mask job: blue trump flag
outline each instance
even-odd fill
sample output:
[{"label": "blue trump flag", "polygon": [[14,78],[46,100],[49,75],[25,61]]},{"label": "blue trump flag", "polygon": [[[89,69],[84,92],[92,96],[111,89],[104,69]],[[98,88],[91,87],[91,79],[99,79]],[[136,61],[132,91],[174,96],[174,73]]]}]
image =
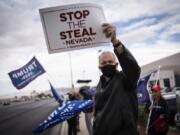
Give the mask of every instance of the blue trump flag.
[{"label": "blue trump flag", "polygon": [[148,92],[147,88],[147,84],[149,80],[152,73],[149,74],[144,77],[139,79],[137,85],[137,91],[138,103],[141,104],[145,103],[150,100],[149,92]]},{"label": "blue trump flag", "polygon": [[60,106],[62,105],[63,101],[60,97],[55,89],[50,82],[49,82],[51,89],[51,93],[52,91],[53,96],[57,102],[58,102]]},{"label": "blue trump flag", "polygon": [[45,73],[45,71],[41,65],[35,57],[33,57],[27,64],[20,68],[16,70],[12,71],[8,73],[14,86],[18,89],[22,89],[23,88],[36,78],[40,75],[44,73]]},{"label": "blue trump flag", "polygon": [[66,120],[67,119],[68,119],[74,116],[84,110],[92,106],[93,105],[93,101],[91,100],[72,100],[74,101],[69,101],[56,109],[54,112],[52,112],[46,120],[43,121],[45,122],[40,123],[38,127],[34,129],[33,128],[33,133],[40,133],[44,131],[46,129],[56,125],[57,124]]}]

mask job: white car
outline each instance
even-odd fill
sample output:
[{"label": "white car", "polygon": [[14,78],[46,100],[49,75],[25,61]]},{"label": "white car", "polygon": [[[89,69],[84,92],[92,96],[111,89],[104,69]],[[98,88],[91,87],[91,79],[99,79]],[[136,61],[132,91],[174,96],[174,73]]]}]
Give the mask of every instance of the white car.
[{"label": "white car", "polygon": [[175,87],[171,90],[174,92],[178,92],[179,94],[180,90],[180,87]]}]

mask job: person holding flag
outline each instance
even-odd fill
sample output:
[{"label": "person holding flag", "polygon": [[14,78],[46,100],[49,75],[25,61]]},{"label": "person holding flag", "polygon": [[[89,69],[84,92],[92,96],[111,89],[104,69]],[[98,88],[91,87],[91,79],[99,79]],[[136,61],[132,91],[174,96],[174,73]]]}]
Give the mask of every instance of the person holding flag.
[{"label": "person holding flag", "polygon": [[[117,39],[116,34],[116,28],[110,24],[106,23],[102,25],[103,31],[107,38],[110,38],[113,45],[114,49],[116,56],[112,52],[102,52],[99,57],[99,69],[101,70],[102,74],[96,89],[94,109],[93,135],[138,135],[137,128],[138,110],[138,106],[136,88],[137,82],[140,75],[140,68],[138,64],[135,59],[125,46]],[[121,73],[117,69],[118,62],[117,63],[116,55],[122,69]]]},{"label": "person holding flag", "polygon": [[[72,117],[69,119],[67,119],[68,127],[68,135],[77,135],[79,120],[78,121],[79,118],[77,117],[79,117],[77,113],[76,115]],[[67,93],[69,97],[69,101],[77,100],[76,95],[77,94],[73,91],[69,91],[71,92]]]},{"label": "person holding flag", "polygon": [[151,87],[152,95],[152,103],[146,105],[145,109],[148,114],[150,111],[150,114],[147,127],[147,131],[148,135],[166,135],[168,131],[168,127],[169,111],[168,106],[166,102],[162,96],[161,93],[161,89],[159,85],[155,85]]},{"label": "person holding flag", "polygon": [[[62,100],[55,89],[52,85],[50,82],[50,84],[51,90],[53,94],[54,97],[59,104],[59,107],[54,110],[48,117],[47,119],[46,119],[42,122],[35,128],[32,130],[34,134],[38,133],[42,133],[43,131],[56,125],[64,121],[73,118],[71,117],[76,117],[78,114],[87,109],[93,105],[93,101],[91,100],[78,100],[72,96],[70,96],[70,100],[66,102]],[[76,125],[77,121],[75,119],[75,123],[73,120],[73,125]],[[77,134],[77,131],[72,131],[73,133]],[[76,127],[74,126],[73,126],[74,128]]]}]

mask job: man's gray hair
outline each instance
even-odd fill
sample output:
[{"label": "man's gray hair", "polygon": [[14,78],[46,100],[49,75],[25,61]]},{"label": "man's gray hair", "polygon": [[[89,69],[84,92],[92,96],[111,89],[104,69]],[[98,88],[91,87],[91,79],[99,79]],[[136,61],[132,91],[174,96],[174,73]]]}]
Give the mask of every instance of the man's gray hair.
[{"label": "man's gray hair", "polygon": [[114,53],[110,51],[103,51],[99,56],[99,64],[100,66],[100,61],[103,55],[107,54],[111,54],[113,58],[115,61],[116,63],[117,61],[117,59]]}]

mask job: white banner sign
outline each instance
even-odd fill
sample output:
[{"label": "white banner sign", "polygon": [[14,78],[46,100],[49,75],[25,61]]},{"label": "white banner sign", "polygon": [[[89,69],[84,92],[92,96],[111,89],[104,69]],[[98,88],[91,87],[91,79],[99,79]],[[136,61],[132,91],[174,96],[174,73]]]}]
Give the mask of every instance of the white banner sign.
[{"label": "white banner sign", "polygon": [[81,4],[77,4],[62,6],[55,7],[42,9],[38,10],[40,11],[41,20],[43,25],[44,32],[49,53],[53,53],[72,50],[85,48],[89,48],[97,46],[102,45],[109,42],[110,41],[104,37],[106,36],[102,33],[102,29],[101,27],[102,23],[106,22],[102,7],[98,5],[90,3],[86,4],[82,3]]}]

